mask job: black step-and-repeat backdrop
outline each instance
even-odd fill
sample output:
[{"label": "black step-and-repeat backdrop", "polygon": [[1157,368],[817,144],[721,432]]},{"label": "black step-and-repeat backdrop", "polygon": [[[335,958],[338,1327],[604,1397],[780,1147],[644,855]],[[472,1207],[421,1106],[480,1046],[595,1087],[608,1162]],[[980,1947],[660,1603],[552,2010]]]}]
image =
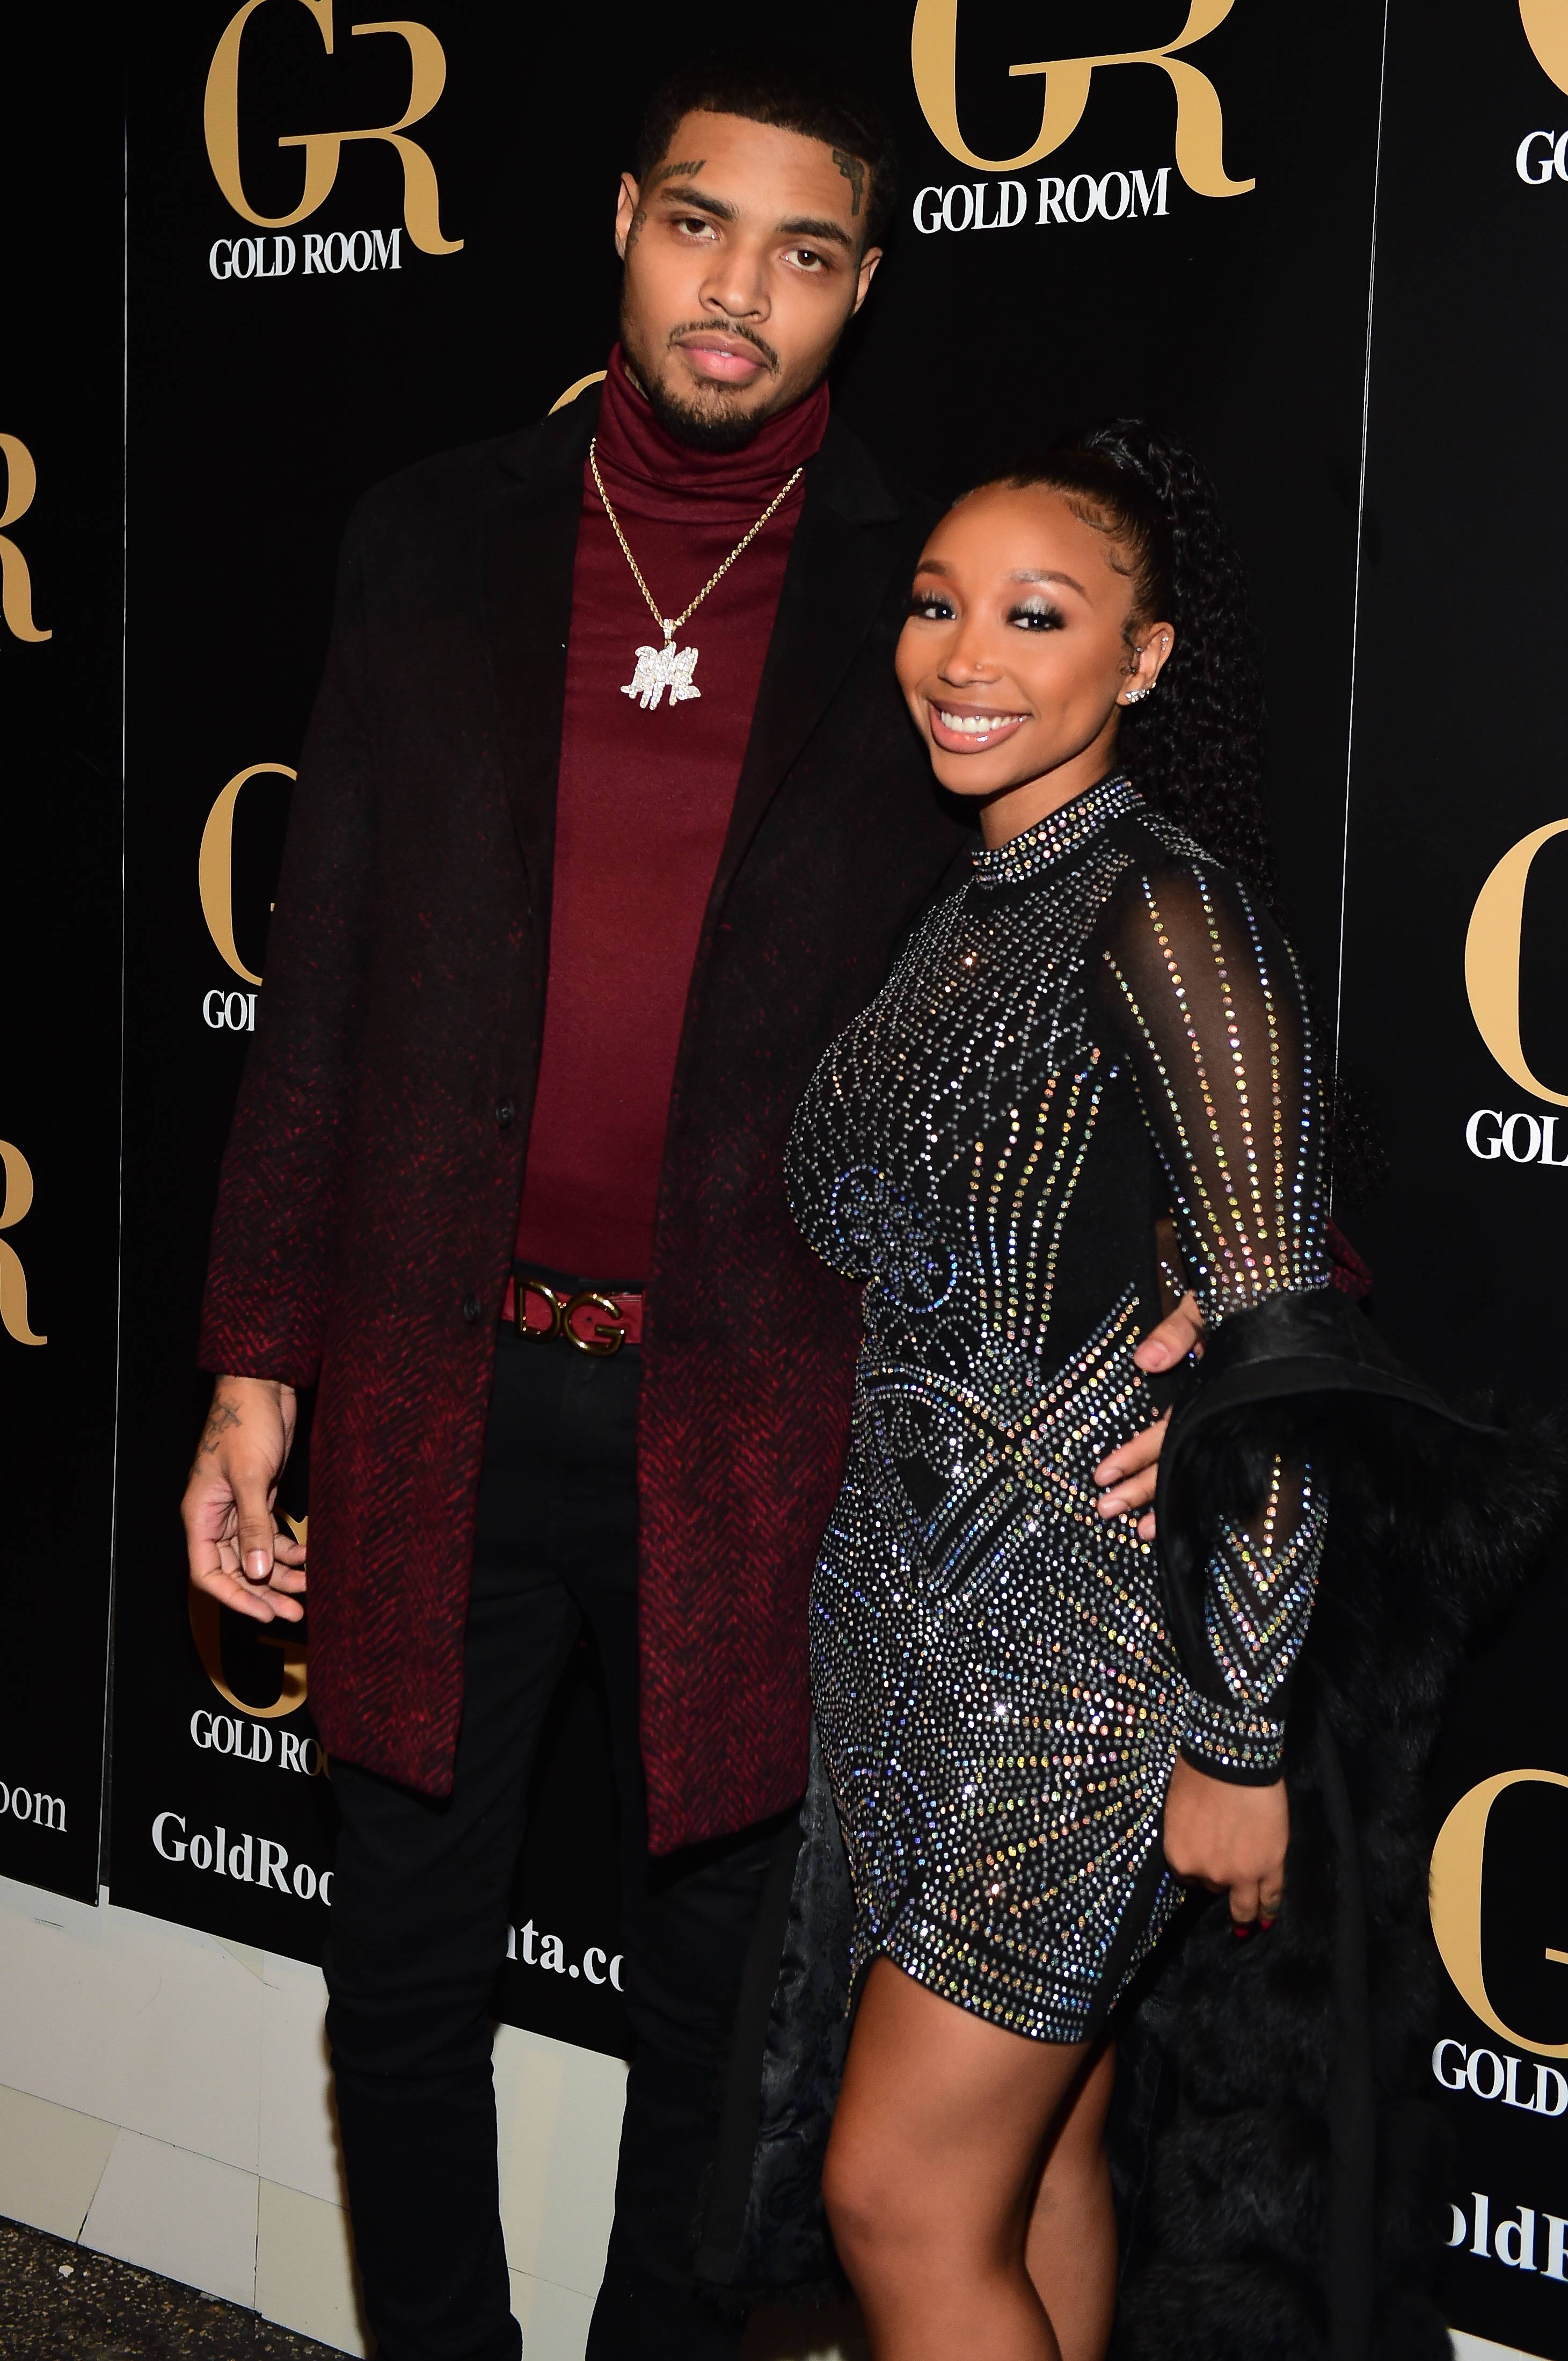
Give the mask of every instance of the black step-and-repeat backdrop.
[{"label": "black step-and-repeat backdrop", "polygon": [[121,918],[122,316],[121,93],[115,61],[50,11],[35,11],[5,31],[5,132],[0,142],[0,1544],[5,1653],[0,1734],[0,1873],[93,1901],[98,1889],[112,1542],[120,1124]]},{"label": "black step-and-repeat backdrop", "polygon": [[[126,1323],[113,1884],[119,1900],[313,1957],[330,1905],[331,1776],[310,1733],[308,1647],[186,1603],[172,1514],[203,1396],[191,1355],[215,1168],[265,974],[267,920],[296,756],[322,657],[336,538],[364,487],[421,455],[538,416],[601,367],[615,327],[614,197],[641,101],[672,60],[663,25],[631,26],[584,108],[576,41],[500,8],[431,6],[423,23],[359,28],[303,0],[218,4],[150,25],[132,60],[130,170],[130,569]],[[1304,616],[1296,660],[1277,679],[1282,796],[1301,925],[1327,972],[1335,956],[1376,79],[1376,40],[1346,6],[1332,38],[1283,38],[1255,8],[1128,6],[1108,45],[1104,6],[1060,7],[1043,62],[1036,9],[929,1],[863,10],[850,40],[825,10],[789,36],[828,41],[894,115],[908,178],[895,247],[835,384],[842,410],[895,467],[936,488],[956,486],[1080,415],[1144,409],[1189,429],[1214,458],[1255,562],[1264,600]],[[523,2022],[612,2049],[620,2045],[611,1814],[594,1669],[585,1653],[541,1771],[500,2005]],[[302,1455],[283,1506],[304,1526],[309,1475]],[[178,585],[182,627],[171,647],[165,620]]]},{"label": "black step-and-repeat backdrop", "polygon": [[[323,653],[337,535],[362,489],[398,466],[539,416],[600,369],[615,327],[612,203],[642,95],[694,40],[660,16],[617,18],[615,40],[485,0],[424,0],[421,20],[360,22],[325,0],[196,0],[137,21],[128,68],[128,467],[124,1146],[116,1159],[119,341],[116,149],[72,150],[84,185],[102,170],[94,276],[77,270],[61,335],[58,275],[38,274],[37,351],[0,371],[4,436],[7,737],[27,748],[28,889],[6,899],[6,1005],[28,1047],[0,1076],[0,1376],[6,1386],[12,1625],[27,1650],[11,1738],[27,1810],[0,1808],[0,1870],[90,1891],[100,1762],[81,1664],[102,1664],[110,1470],[118,1460],[111,1876],[118,1902],[312,1959],[331,1908],[332,1782],[310,1723],[308,1643],[188,1607],[176,1508],[205,1391],[191,1360],[214,1177],[246,1045],[266,991],[267,924],[294,767]],[[1568,824],[1554,631],[1559,475],[1553,260],[1568,224],[1568,0],[1509,0],[1446,50],[1413,0],[1288,11],[1229,0],[873,0],[853,12],[803,5],[778,38],[871,85],[896,123],[906,180],[890,258],[835,372],[835,401],[890,465],[941,491],[1095,413],[1146,412],[1191,436],[1222,482],[1272,631],[1273,807],[1292,925],[1383,1120],[1395,1172],[1381,1205],[1353,1220],[1397,1339],[1431,1371],[1553,1389],[1553,1168],[1568,1162],[1568,1058],[1555,1039]],[[1549,1585],[1474,1675],[1442,1764],[1435,1909],[1453,2002],[1433,2068],[1458,2132],[1451,2309],[1460,2324],[1568,2361],[1568,1977],[1562,1859],[1568,1762],[1551,1708],[1564,1588]],[[611,1795],[595,1665],[583,1652],[541,1764],[497,2004],[513,2020],[611,2052],[622,2048]],[[76,1778],[82,1850],[45,1864],[38,1812]],[[119,1410],[112,1422],[116,1163],[123,1173]],[[46,145],[66,118],[61,80],[41,84],[29,137]],[[48,644],[28,640],[11,544],[24,551]],[[308,1442],[282,1506],[308,1529]],[[8,250],[28,201],[9,188]],[[95,804],[69,763],[102,770]]]},{"label": "black step-and-repeat backdrop", "polygon": [[[1381,172],[1355,735],[1350,811],[1345,1036],[1354,1059],[1375,1078],[1395,1177],[1362,1226],[1383,1320],[1395,1343],[1442,1378],[1560,1397],[1568,1192],[1568,721],[1556,649],[1568,481],[1562,390],[1568,351],[1561,284],[1568,241],[1568,5],[1537,0],[1475,12],[1452,44],[1420,0],[1395,0],[1390,23]],[[1568,1567],[1542,1584],[1466,1683],[1437,1773],[1432,1916],[1450,1983],[1431,2066],[1457,2140],[1450,2224],[1450,2316],[1457,2324],[1540,2356],[1568,2354],[1568,1732],[1562,1673],[1568,1652]]]}]

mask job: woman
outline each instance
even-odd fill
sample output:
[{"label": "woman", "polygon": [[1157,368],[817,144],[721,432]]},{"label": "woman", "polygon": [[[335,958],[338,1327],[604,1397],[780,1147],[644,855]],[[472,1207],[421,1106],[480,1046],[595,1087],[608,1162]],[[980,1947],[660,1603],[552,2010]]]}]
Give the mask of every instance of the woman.
[{"label": "woman", "polygon": [[976,805],[983,843],[972,880],[926,919],[879,997],[829,1050],[801,1107],[791,1148],[791,1202],[815,1249],[865,1287],[865,1333],[849,1472],[813,1585],[816,1714],[853,1876],[857,2013],[824,2179],[828,2214],[880,2361],[1095,2361],[1110,2335],[1117,2246],[1102,2131],[1111,2082],[1109,2013],[1179,1906],[1183,1878],[1226,1894],[1236,1932],[1266,1934],[1281,1905],[1288,1816],[1280,1770],[1290,1674],[1312,1607],[1327,1503],[1299,1453],[1269,1451],[1253,1496],[1212,1535],[1190,1632],[1178,1634],[1151,1546],[1132,1521],[1098,1513],[1095,1468],[1157,1410],[1132,1351],[1159,1315],[1155,1224],[1173,1214],[1186,1273],[1210,1329],[1328,1288],[1314,1042],[1291,952],[1273,922],[1255,786],[1255,715],[1238,577],[1201,472],[1153,433],[1124,423],[959,500],[924,552],[897,656],[899,679],[941,785]]}]

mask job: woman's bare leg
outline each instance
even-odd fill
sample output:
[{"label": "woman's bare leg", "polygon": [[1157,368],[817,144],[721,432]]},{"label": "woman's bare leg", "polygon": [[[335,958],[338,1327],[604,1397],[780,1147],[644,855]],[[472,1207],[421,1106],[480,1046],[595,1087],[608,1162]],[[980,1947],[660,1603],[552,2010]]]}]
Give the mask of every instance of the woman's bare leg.
[{"label": "woman's bare leg", "polygon": [[1027,2232],[1026,2267],[1055,2331],[1063,2361],[1102,2361],[1109,2341],[1114,2310],[1117,2259],[1117,2235],[1109,2169],[1104,2148],[1104,2126],[1113,2082],[1114,2052],[1108,2043],[1086,2060],[1047,2151]]},{"label": "woman's bare leg", "polygon": [[934,1995],[883,1959],[872,1966],[858,2013],[826,2164],[824,2191],[839,2252],[861,2304],[875,2361],[1058,2361],[1059,2346],[1025,2263],[1025,2245],[1041,2149],[1086,2059],[1085,2046],[1050,2045],[1009,2033]]}]

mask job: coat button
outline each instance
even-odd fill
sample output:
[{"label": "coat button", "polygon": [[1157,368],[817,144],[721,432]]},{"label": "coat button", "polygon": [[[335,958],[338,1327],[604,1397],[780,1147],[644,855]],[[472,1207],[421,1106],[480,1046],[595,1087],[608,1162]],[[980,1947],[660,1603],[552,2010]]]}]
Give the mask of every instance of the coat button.
[{"label": "coat button", "polygon": [[463,1301],[462,1312],[465,1321],[470,1324],[477,1323],[481,1316],[481,1306],[477,1298],[471,1294]]},{"label": "coat button", "polygon": [[495,1117],[498,1126],[504,1130],[510,1127],[515,1120],[516,1109],[512,1102],[507,1099],[501,1099],[496,1104]]}]

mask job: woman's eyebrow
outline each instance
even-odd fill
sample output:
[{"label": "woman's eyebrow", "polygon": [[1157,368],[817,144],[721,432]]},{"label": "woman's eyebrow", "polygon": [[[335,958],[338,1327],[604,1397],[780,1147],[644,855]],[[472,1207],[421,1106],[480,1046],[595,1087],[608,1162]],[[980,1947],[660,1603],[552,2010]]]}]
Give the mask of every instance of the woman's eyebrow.
[{"label": "woman's eyebrow", "polygon": [[1087,599],[1088,594],[1083,585],[1075,578],[1062,571],[1040,569],[1018,569],[1010,572],[1005,578],[1012,581],[1033,583],[1054,583],[1062,584],[1072,588]]}]

